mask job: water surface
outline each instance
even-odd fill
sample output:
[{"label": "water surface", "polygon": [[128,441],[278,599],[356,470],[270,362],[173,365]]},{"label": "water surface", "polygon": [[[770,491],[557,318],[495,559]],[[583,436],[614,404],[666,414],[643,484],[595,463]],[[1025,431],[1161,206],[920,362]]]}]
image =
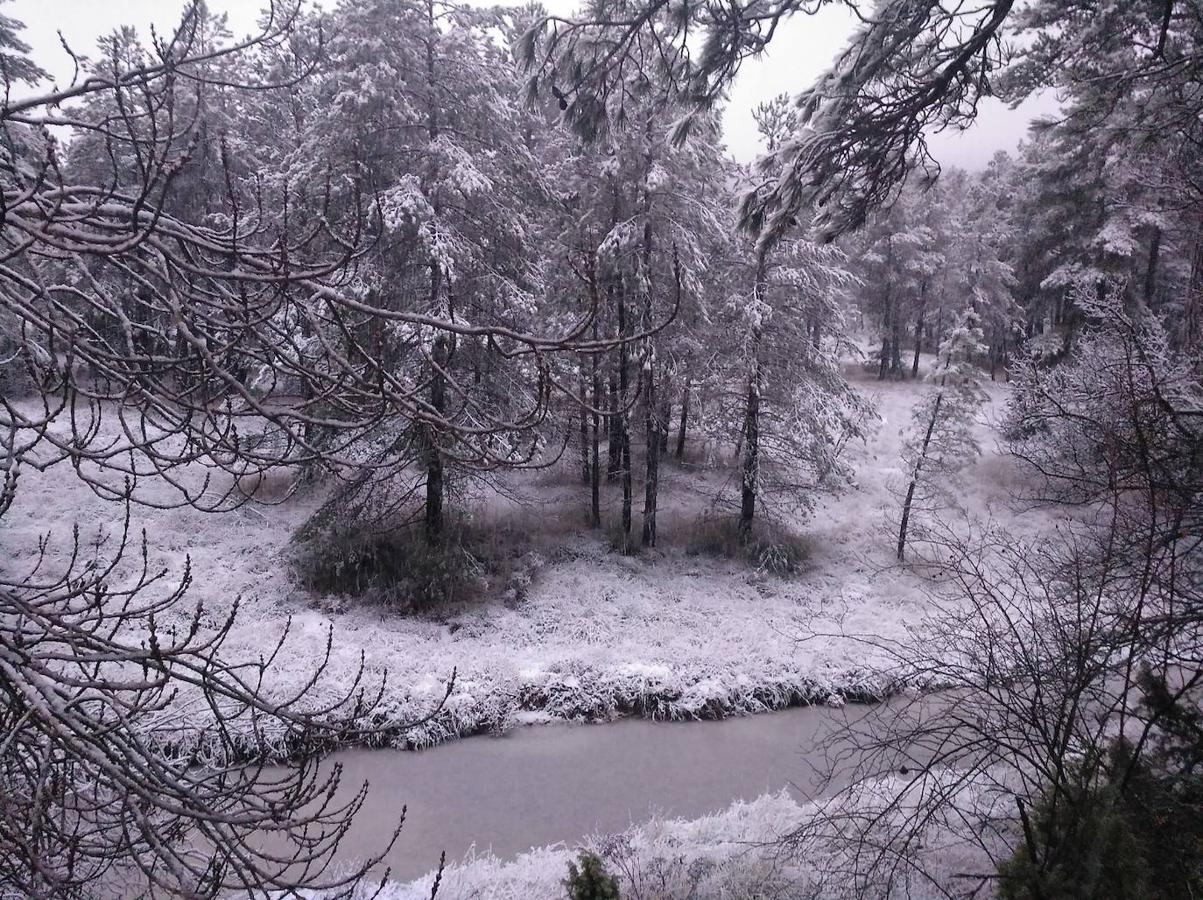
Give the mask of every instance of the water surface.
[{"label": "water surface", "polygon": [[346,750],[332,757],[344,766],[344,783],[370,782],[369,796],[342,848],[345,857],[378,850],[394,826],[403,805],[408,809],[404,830],[386,861],[395,877],[406,881],[434,869],[444,849],[449,862],[459,860],[471,847],[507,858],[532,848],[562,841],[570,845],[595,832],[618,832],[655,814],[691,818],[723,809],[735,801],[787,788],[801,801],[817,795],[825,762],[814,745],[832,726],[867,715],[868,707],[850,706],[845,709],[809,707],[719,721],[665,723],[632,718],[601,725],[554,725],[518,728],[500,737],[472,737],[422,751]]}]

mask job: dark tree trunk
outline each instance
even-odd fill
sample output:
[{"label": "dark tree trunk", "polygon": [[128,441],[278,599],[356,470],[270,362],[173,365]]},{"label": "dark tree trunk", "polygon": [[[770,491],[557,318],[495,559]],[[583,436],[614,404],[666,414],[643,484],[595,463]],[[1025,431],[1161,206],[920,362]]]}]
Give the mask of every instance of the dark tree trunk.
[{"label": "dark tree trunk", "polygon": [[905,498],[902,513],[899,536],[897,546],[897,561],[903,561],[904,557],[907,534],[914,496],[921,470],[926,458],[935,425],[937,421],[942,403],[943,396],[942,391],[936,397],[931,417],[928,422],[920,453],[915,465]]},{"label": "dark tree trunk", "polygon": [[914,353],[911,375],[913,379],[917,379],[919,375],[920,358],[922,345],[922,336],[924,324],[922,311],[920,313],[916,325],[916,333]]},{"label": "dark tree trunk", "polygon": [[[621,515],[621,551],[628,554],[631,549],[632,502],[633,498],[629,426],[627,421],[626,404],[629,390],[627,357],[628,353],[628,345],[624,340],[619,347],[618,396],[621,407],[616,411],[619,451],[619,474],[621,479],[623,496]],[[627,336],[626,310],[624,292],[620,286],[617,295],[617,314],[619,334],[623,339]]]},{"label": "dark tree trunk", "polygon": [[625,428],[621,439],[622,481],[622,488],[623,494],[621,516],[621,549],[623,553],[630,553],[631,547],[632,512],[633,502],[632,467],[629,431]]},{"label": "dark tree trunk", "polygon": [[889,369],[890,361],[893,355],[891,348],[891,338],[893,331],[892,325],[894,313],[891,286],[887,284],[886,289],[883,320],[881,324],[882,330],[882,346],[879,367],[878,380],[885,380]]},{"label": "dark tree trunk", "polygon": [[[759,442],[760,432],[759,411],[761,387],[761,373],[758,355],[759,333],[753,333],[752,349],[752,364],[748,383],[743,437],[744,447],[741,486],[741,504],[738,531],[741,542],[746,543],[751,539],[758,491],[759,473]],[[753,287],[754,295],[758,301],[762,298],[765,290],[766,268],[765,251],[761,250],[758,255]]]},{"label": "dark tree trunk", "polygon": [[[645,464],[644,505],[642,521],[641,546],[654,548],[656,540],[656,515],[658,495],[658,475],[661,438],[657,417],[656,371],[655,348],[652,338],[646,340],[641,377],[644,384],[645,429]],[[643,311],[643,328],[650,328],[653,320],[654,297],[651,278],[652,235],[652,195],[645,178],[643,194],[643,229],[641,255],[646,282]],[[652,118],[647,115],[644,125],[647,153],[645,157],[646,174],[650,175],[653,163],[651,154]]]},{"label": "dark tree trunk", "polygon": [[[442,543],[444,532],[444,463],[438,443],[438,435],[432,427],[426,426],[426,484],[424,514],[425,535],[430,544]],[[440,416],[445,412],[446,402],[444,369],[451,353],[446,334],[435,339],[432,350],[433,368],[430,391],[431,408]],[[435,90],[435,50],[433,40],[427,40],[425,48],[427,85],[427,128],[430,141],[436,141],[439,136],[438,107]],[[437,262],[430,262],[430,301],[432,312],[437,310],[443,272]],[[428,0],[427,11],[432,27],[434,22],[434,5]]]},{"label": "dark tree trunk", "polygon": [[[590,474],[591,507],[590,512],[590,525],[595,528],[599,527],[601,522],[600,511],[600,460],[599,443],[601,423],[600,409],[602,401],[602,383],[599,372],[599,367],[597,354],[592,355],[592,383],[593,395],[592,404],[594,408],[592,415],[592,448]],[[594,328],[594,336],[596,340],[597,328],[595,321]]]},{"label": "dark tree trunk", "polygon": [[609,408],[610,412],[607,417],[608,445],[607,481],[612,482],[618,479],[621,469],[621,414],[619,396],[619,381],[617,373],[612,371],[608,378]]},{"label": "dark tree trunk", "polygon": [[915,343],[911,377],[917,380],[919,373],[920,357],[923,345],[927,282],[922,283],[920,294],[921,299],[915,327]]},{"label": "dark tree trunk", "polygon": [[589,391],[583,366],[580,377],[580,385],[581,399],[579,427],[581,473],[582,473],[582,484],[590,485],[591,470],[589,456],[589,414],[584,404],[588,402]]},{"label": "dark tree trunk", "polygon": [[1159,253],[1162,234],[1160,227],[1154,226],[1151,237],[1144,286],[1144,303],[1151,308],[1154,297],[1159,259]]},{"label": "dark tree trunk", "polygon": [[[591,403],[591,456],[588,469],[588,481],[590,489],[590,525],[594,528],[600,527],[600,433],[602,425],[602,413],[603,393],[599,354],[595,352],[590,354],[590,383],[592,392]],[[599,337],[599,325],[597,315],[600,309],[600,296],[597,282],[594,256],[590,255],[586,262],[587,283],[591,302],[595,314],[592,325],[592,338],[596,344]],[[587,393],[582,399],[588,399]]]},{"label": "dark tree trunk", "polygon": [[685,451],[690,398],[690,382],[687,377],[683,384],[679,424],[675,454],[677,461],[683,460]]},{"label": "dark tree trunk", "polygon": [[[426,425],[426,483],[424,517],[426,537],[431,544],[440,544],[444,531],[444,465],[435,430]],[[441,370],[445,366],[449,352],[445,335],[435,339],[432,356],[435,368],[431,380],[430,399],[432,410],[441,415],[445,410],[445,380]]]},{"label": "dark tree trunk", "polygon": [[744,434],[744,447],[741,486],[741,505],[739,521],[739,533],[741,540],[746,543],[751,536],[754,518],[758,486],[759,442],[759,405],[760,401],[759,370],[758,365],[748,385]]},{"label": "dark tree trunk", "polygon": [[1200,210],[1198,226],[1196,232],[1192,256],[1192,262],[1187,293],[1187,305],[1184,330],[1184,338],[1187,346],[1194,346],[1203,332],[1203,210]]},{"label": "dark tree trunk", "polygon": [[659,453],[662,458],[668,455],[669,425],[671,418],[670,385],[666,384],[662,389],[662,402],[658,417],[660,442],[659,443]]},{"label": "dark tree trunk", "polygon": [[645,371],[645,418],[646,440],[645,483],[641,544],[645,547],[654,547],[656,542],[656,517],[658,497],[659,449],[661,442],[661,435],[657,419],[654,375],[649,366]]},{"label": "dark tree trunk", "polygon": [[902,378],[901,346],[903,329],[900,312],[896,312],[893,321],[893,332],[891,344],[890,371],[890,377],[897,379]]}]

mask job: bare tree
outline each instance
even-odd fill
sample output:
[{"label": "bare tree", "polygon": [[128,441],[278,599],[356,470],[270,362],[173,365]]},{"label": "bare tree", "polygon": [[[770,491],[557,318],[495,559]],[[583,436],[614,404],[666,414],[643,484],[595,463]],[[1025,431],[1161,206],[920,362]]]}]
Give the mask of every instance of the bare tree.
[{"label": "bare tree", "polygon": [[[306,696],[329,660],[318,660],[309,681],[286,690],[268,684],[286,634],[258,660],[227,660],[221,653],[238,609],[215,622],[203,605],[184,607],[191,576],[187,566],[176,583],[150,568],[147,540],[129,536],[128,503],[148,500],[137,488],[142,475],[176,487],[181,502],[212,509],[245,499],[238,486],[190,485],[183,468],[196,463],[233,473],[261,473],[283,461],[336,459],[352,440],[319,441],[314,433],[362,435],[389,412],[420,407],[426,420],[440,417],[417,399],[422,387],[409,385],[391,401],[379,359],[357,349],[372,308],[328,302],[361,251],[363,217],[298,231],[284,206],[269,214],[259,184],[237,184],[224,158],[226,218],[195,225],[166,211],[196,143],[197,90],[215,83],[213,63],[286,41],[299,20],[297,6],[272,5],[257,36],[214,49],[205,35],[203,8],[189,4],[178,28],[130,67],[114,59],[63,89],[15,100],[13,83],[39,80],[7,18],[3,20],[5,99],[0,108],[0,179],[5,213],[0,228],[0,324],[36,389],[34,399],[0,395],[5,471],[0,516],[12,505],[19,467],[71,466],[97,493],[128,508],[121,540],[110,552],[75,541],[59,568],[48,544],[28,571],[0,570],[0,885],[37,898],[128,894],[199,897],[323,887],[348,896],[396,838],[396,829],[362,865],[331,865],[367,787],[341,791],[339,766],[319,772],[316,753],[346,740],[367,741],[409,726],[381,723],[373,712],[385,682],[354,676],[335,700],[321,705]],[[109,174],[94,181],[72,181],[50,127],[70,126],[105,150]]]},{"label": "bare tree", "polygon": [[[332,702],[317,705],[305,695],[324,672],[329,656],[316,662],[310,680],[287,691],[269,688],[275,660],[284,647],[288,630],[256,660],[227,660],[222,652],[238,607],[216,622],[202,603],[186,608],[191,568],[175,575],[150,569],[146,534],[130,535],[128,509],[120,539],[107,553],[76,536],[64,564],[57,568],[47,543],[26,572],[0,571],[0,695],[0,887],[38,898],[128,895],[211,897],[230,890],[251,894],[319,887],[347,897],[397,838],[403,819],[362,862],[352,866],[335,857],[368,787],[343,788],[339,765],[320,770],[316,750],[384,735],[373,713],[385,681],[368,681],[361,668]],[[11,503],[16,479],[14,466],[6,482],[4,509]],[[410,727],[396,722],[388,733]]]}]

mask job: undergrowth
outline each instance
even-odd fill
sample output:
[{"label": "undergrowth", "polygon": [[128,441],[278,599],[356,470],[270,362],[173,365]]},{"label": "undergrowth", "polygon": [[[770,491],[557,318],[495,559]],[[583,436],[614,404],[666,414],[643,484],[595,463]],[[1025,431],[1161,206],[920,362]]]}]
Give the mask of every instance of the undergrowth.
[{"label": "undergrowth", "polygon": [[776,576],[795,575],[803,571],[810,553],[806,539],[775,522],[759,522],[754,525],[752,532],[746,539],[739,533],[737,521],[733,517],[705,514],[696,519],[687,536],[686,553],[691,556],[701,556],[740,560],[757,569]]},{"label": "undergrowth", "polygon": [[511,604],[522,602],[545,560],[536,552],[528,549],[529,541],[500,539],[492,530],[480,528],[459,519],[449,523],[441,543],[432,543],[419,527],[408,527],[387,531],[331,523],[301,532],[294,541],[292,564],[302,585],[316,594],[378,602],[400,612],[425,612],[441,606],[496,596]]}]

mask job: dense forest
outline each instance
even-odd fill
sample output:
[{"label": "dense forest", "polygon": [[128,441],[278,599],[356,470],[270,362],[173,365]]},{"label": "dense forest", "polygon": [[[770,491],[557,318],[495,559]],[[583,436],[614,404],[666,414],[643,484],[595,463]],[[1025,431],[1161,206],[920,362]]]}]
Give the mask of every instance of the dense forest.
[{"label": "dense forest", "polygon": [[[321,766],[341,746],[417,746],[508,725],[512,712],[692,719],[843,700],[890,701],[830,738],[853,783],[762,840],[792,864],[735,856],[658,889],[628,847],[559,860],[549,894],[433,878],[437,896],[1194,896],[1203,888],[1203,9],[1183,0],[1013,0],[848,2],[859,24],[814,85],[786,84],[754,113],[763,155],[737,164],[724,146],[723,111],[740,66],[770,47],[778,25],[828,6],[825,0],[592,0],[569,18],[537,6],[478,8],[442,0],[354,0],[329,11],[281,1],[263,12],[259,33],[232,34],[224,16],[194,1],[165,35],[120,26],[93,48],[64,47],[77,72],[69,85],[53,84],[23,41],[23,23],[0,14],[0,888],[33,897],[262,895],[309,889],[365,898],[389,846],[348,867],[338,847],[368,792],[338,794],[339,770]],[[555,589],[557,570],[614,581],[655,606],[695,602],[683,585],[717,559],[751,604],[780,592],[793,600],[787,627],[824,640],[834,615],[826,593],[864,577],[864,613],[839,626],[844,668],[792,665],[789,649],[767,651],[762,685],[742,645],[706,645],[677,670],[656,632],[695,626],[634,624],[606,633],[584,601],[553,627],[530,595]],[[1041,90],[1060,105],[979,172],[940,166],[927,147],[931,135],[970,126],[984,97],[1017,104]],[[523,641],[646,642],[666,675],[658,688],[643,675],[652,656],[599,662],[540,657],[538,676],[497,674],[518,627]],[[410,672],[340,621],[354,614],[408,639],[442,627],[481,643]],[[291,587],[262,604],[232,599],[258,589],[255,572]],[[324,618],[302,651],[293,632],[316,608]]]}]

